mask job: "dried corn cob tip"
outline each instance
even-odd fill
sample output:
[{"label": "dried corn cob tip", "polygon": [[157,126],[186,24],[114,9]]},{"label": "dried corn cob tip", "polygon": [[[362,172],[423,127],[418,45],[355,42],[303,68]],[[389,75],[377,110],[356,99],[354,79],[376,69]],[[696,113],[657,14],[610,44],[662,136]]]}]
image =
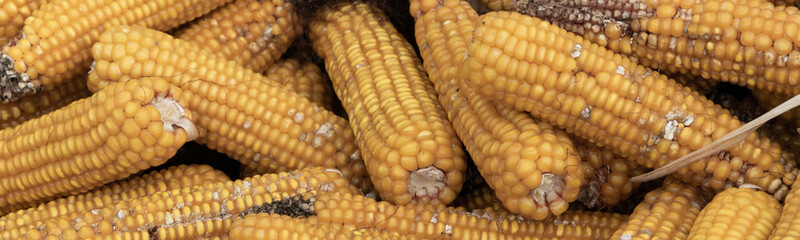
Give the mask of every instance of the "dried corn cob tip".
[{"label": "dried corn cob tip", "polygon": [[283,52],[287,50],[291,43],[301,31],[297,16],[291,1],[281,0],[238,0],[217,9],[176,33],[175,37],[201,45],[216,55],[232,60],[243,66],[256,72],[261,72],[278,60]]},{"label": "dried corn cob tip", "polygon": [[324,107],[329,110],[333,109],[334,100],[335,94],[330,84],[330,80],[325,76],[322,70],[315,64],[311,62],[301,62],[296,59],[287,59],[278,61],[261,73],[269,79],[276,81],[288,88],[293,90],[317,104]]},{"label": "dried corn cob tip", "polygon": [[584,140],[573,137],[573,142],[575,142],[576,150],[581,159],[584,170],[586,182],[581,190],[580,197],[581,202],[586,206],[593,209],[598,209],[613,206],[623,200],[627,199],[638,187],[640,183],[634,183],[630,181],[631,177],[640,175],[646,172],[646,168],[625,159],[617,156],[609,150],[598,147]]},{"label": "dried corn cob tip", "polygon": [[701,210],[708,201],[706,195],[697,189],[676,181],[665,181],[664,186],[650,192],[645,197],[644,201],[637,205],[627,221],[619,227],[610,239],[618,240],[629,239],[627,240],[640,239],[686,239],[692,226]]},{"label": "dried corn cob tip", "polygon": [[7,0],[0,3],[0,46],[6,45],[12,38],[18,34],[20,29],[23,26],[24,20],[40,7],[50,1],[46,0]]},{"label": "dried corn cob tip", "polygon": [[336,224],[321,222],[314,216],[300,218],[277,214],[259,213],[257,214],[249,214],[242,218],[235,219],[231,225],[229,237],[233,240],[240,239],[365,239],[418,239],[413,235],[406,235],[370,228],[358,228],[350,225],[342,224]]},{"label": "dried corn cob tip", "polygon": [[309,23],[309,34],[316,53],[325,59],[326,67],[336,92],[349,116],[351,125],[371,178],[382,198],[398,204],[415,203],[449,203],[455,199],[464,181],[465,159],[461,144],[437,99],[437,95],[412,47],[397,31],[382,12],[362,2],[340,4],[334,7],[326,7],[319,12],[319,17]]},{"label": "dried corn cob tip", "polygon": [[[463,85],[499,102],[530,113],[556,126],[613,151],[620,156],[649,168],[664,166],[738,129],[743,124],[720,107],[705,98],[658,73],[643,67],[625,58],[542,20],[516,13],[491,12],[484,15],[476,28],[473,41],[468,47],[469,55],[462,68]],[[683,167],[669,170],[691,185],[719,190],[747,183],[758,185],[781,200],[794,180],[798,169],[782,157],[780,147],[767,139],[752,133],[739,137],[743,142],[737,145],[720,149],[718,153]]]},{"label": "dried corn cob tip", "polygon": [[0,191],[0,207],[6,208],[86,191],[112,181],[124,178],[134,173],[163,163],[176,152],[179,147],[197,135],[190,112],[183,109],[188,104],[182,98],[182,91],[163,79],[153,79],[133,80],[110,86],[105,90],[95,93],[92,97],[79,100],[65,107],[14,127],[0,131]]},{"label": "dried corn cob tip", "polygon": [[41,204],[35,207],[11,213],[0,218],[0,239],[13,239],[19,236],[19,229],[26,229],[61,216],[72,216],[71,214],[89,209],[96,209],[115,204],[121,201],[142,197],[164,191],[230,180],[225,174],[206,165],[179,165],[140,176],[111,183],[92,191],[83,194],[64,197]]},{"label": "dried corn cob tip", "polygon": [[[58,0],[48,2],[37,9],[24,21],[25,25],[3,49],[0,55],[0,101],[5,102],[16,100],[23,96],[46,90],[52,90],[61,85],[88,71],[91,64],[91,45],[97,41],[103,31],[119,25],[138,25],[163,30],[171,29],[200,16],[232,0],[209,0],[170,1],[153,4],[140,1],[104,0]],[[10,3],[3,7],[11,7]]]},{"label": "dried corn cob tip", "polygon": [[365,192],[371,192],[373,187],[367,176],[366,169],[352,131],[347,121],[277,82],[245,68],[234,61],[215,55],[198,45],[172,37],[162,32],[141,27],[121,26],[107,30],[92,49],[96,67],[90,74],[88,85],[91,90],[101,89],[110,84],[148,76],[163,77],[184,90],[187,109],[198,115],[197,127],[204,134],[196,141],[231,157],[259,173],[289,171],[312,166],[318,166],[338,169]]},{"label": "dried corn cob tip", "polygon": [[0,129],[12,127],[31,119],[36,118],[67,105],[79,99],[90,96],[91,92],[87,89],[86,85],[85,76],[82,76],[80,80],[71,81],[53,90],[42,92],[38,94],[23,97],[16,101],[12,102],[0,102]]},{"label": "dried corn cob tip", "polygon": [[315,167],[289,172],[261,175],[234,181],[226,181],[165,191],[96,208],[87,209],[46,221],[30,228],[20,230],[19,238],[34,238],[51,235],[66,238],[77,234],[82,238],[90,238],[118,236],[135,232],[147,232],[152,239],[180,239],[217,238],[227,236],[232,220],[245,215],[264,212],[269,213],[281,213],[308,214],[308,207],[318,193],[342,193],[353,194],[358,190],[336,170]]},{"label": "dried corn cob tip", "polygon": [[749,187],[744,186],[739,188],[732,188],[724,191],[715,196],[700,213],[692,227],[688,239],[767,239],[770,235],[778,222],[781,214],[781,205],[777,200],[768,194],[759,190],[757,186]]}]

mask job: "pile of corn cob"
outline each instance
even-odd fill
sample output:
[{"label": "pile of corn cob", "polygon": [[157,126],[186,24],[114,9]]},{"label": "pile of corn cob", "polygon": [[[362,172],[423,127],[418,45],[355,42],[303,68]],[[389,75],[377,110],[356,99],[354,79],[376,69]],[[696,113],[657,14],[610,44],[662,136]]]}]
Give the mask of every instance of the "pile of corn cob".
[{"label": "pile of corn cob", "polygon": [[[777,112],[766,110],[800,102],[790,96],[800,93],[800,12],[793,1],[743,0],[650,1],[642,0],[408,0],[402,12],[362,0],[313,1],[307,0],[7,0],[0,2],[0,109],[0,239],[126,238],[145,239],[689,239],[799,239],[800,184],[795,181],[798,173],[800,110],[789,111],[758,129]],[[190,141],[222,154],[210,166],[191,159],[177,160]],[[743,100],[719,86],[732,83],[753,96]],[[641,184],[641,175],[654,169],[660,179]],[[226,174],[218,169],[234,164],[240,168]]]}]

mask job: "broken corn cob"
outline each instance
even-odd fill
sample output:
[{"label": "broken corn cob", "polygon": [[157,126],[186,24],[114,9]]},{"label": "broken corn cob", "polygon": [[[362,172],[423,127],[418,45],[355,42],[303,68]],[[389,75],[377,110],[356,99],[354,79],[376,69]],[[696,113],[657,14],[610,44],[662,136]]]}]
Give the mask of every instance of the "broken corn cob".
[{"label": "broken corn cob", "polygon": [[[650,168],[660,167],[722,137],[743,124],[725,110],[664,76],[635,63],[621,56],[544,21],[517,13],[491,12],[482,16],[474,35],[463,69],[463,87],[471,87],[481,94],[539,117],[580,137],[612,150],[620,156]],[[782,158],[781,147],[765,138],[752,133],[741,143],[704,160],[695,162],[677,171],[678,177],[694,186],[703,186],[716,191],[746,183],[756,184],[781,200],[798,174],[793,162]]]},{"label": "broken corn cob", "polygon": [[0,46],[6,45],[12,38],[18,34],[20,29],[23,26],[24,20],[40,7],[50,1],[48,0],[7,0],[0,3]]},{"label": "broken corn cob", "polygon": [[324,168],[308,168],[302,170],[273,174],[255,176],[241,180],[220,182],[160,192],[139,198],[122,201],[115,204],[76,212],[68,216],[63,216],[53,219],[21,232],[16,238],[40,239],[50,235],[67,238],[77,236],[82,238],[95,237],[109,237],[140,232],[148,233],[150,239],[187,239],[223,237],[227,235],[233,218],[253,213],[283,210],[297,210],[282,208],[294,201],[306,202],[318,193],[344,193],[351,194],[357,191],[338,171]]},{"label": "broken corn cob", "polygon": [[322,9],[318,17],[309,24],[309,35],[316,53],[325,59],[326,68],[333,83],[334,88],[350,118],[350,123],[355,135],[372,181],[383,199],[399,204],[415,202],[449,203],[455,199],[464,181],[465,159],[461,144],[437,99],[436,93],[412,47],[396,30],[386,16],[379,10],[361,2],[352,2]]},{"label": "broken corn cob", "polygon": [[403,235],[396,233],[369,228],[358,228],[353,226],[342,224],[335,224],[320,222],[315,216],[311,216],[303,218],[294,218],[290,216],[278,214],[259,213],[257,214],[249,214],[242,218],[235,219],[231,225],[229,236],[230,240],[269,239],[364,239],[418,239],[413,235]]},{"label": "broken corn cob", "polygon": [[19,235],[19,229],[27,229],[44,222],[62,216],[70,216],[74,213],[102,207],[115,204],[121,201],[147,196],[162,191],[166,191],[210,183],[230,180],[225,174],[206,165],[179,165],[133,178],[121,180],[83,194],[65,197],[53,200],[28,209],[13,212],[0,218],[0,238],[9,239]]},{"label": "broken corn cob", "polygon": [[0,101],[6,102],[16,100],[23,96],[45,90],[52,90],[60,85],[89,70],[91,63],[90,46],[97,41],[103,31],[119,25],[139,25],[163,30],[167,30],[198,17],[231,0],[209,0],[163,1],[156,3],[149,3],[145,1],[99,0],[52,0],[35,11],[25,21],[20,33],[5,46],[0,54]]},{"label": "broken corn cob", "polygon": [[243,165],[258,168],[260,173],[292,170],[310,166],[321,166],[339,169],[365,192],[371,191],[371,186],[352,131],[347,121],[295,92],[281,86],[276,82],[247,69],[233,61],[215,55],[195,44],[174,38],[162,32],[140,27],[121,26],[108,30],[92,48],[97,67],[90,73],[88,86],[92,90],[101,89],[109,84],[147,76],[162,76],[184,89],[188,109],[197,115],[196,124],[203,134],[196,141],[240,161]]},{"label": "broken corn cob", "polygon": [[262,72],[273,63],[287,50],[291,43],[301,31],[295,11],[291,1],[283,0],[237,0],[216,10],[176,33],[175,37],[201,45],[213,53],[230,60],[234,60],[241,65],[256,72]]},{"label": "broken corn cob", "polygon": [[61,109],[11,128],[0,131],[0,196],[0,208],[12,208],[16,205],[44,201],[56,197],[83,192],[143,170],[163,163],[176,152],[179,147],[197,136],[190,112],[184,110],[187,105],[181,90],[162,79],[133,80],[110,86],[88,98],[79,100]]},{"label": "broken corn cob", "polygon": [[317,104],[324,107],[329,110],[333,109],[335,93],[330,85],[330,80],[324,74],[322,70],[315,64],[311,62],[301,62],[296,59],[287,59],[278,61],[261,73],[269,79],[274,80],[281,84],[285,87],[293,90]]},{"label": "broken corn cob", "polygon": [[645,168],[633,162],[623,158],[618,157],[609,150],[598,147],[584,140],[573,137],[577,152],[581,160],[585,175],[585,183],[581,190],[580,199],[587,207],[594,209],[613,206],[623,200],[627,199],[638,187],[639,183],[634,183],[629,180],[634,176],[637,176],[646,172]]},{"label": "broken corn cob", "polygon": [[732,188],[722,192],[714,197],[700,213],[692,227],[688,239],[728,239],[732,240],[741,239],[767,239],[778,222],[781,212],[781,206],[779,202],[768,194],[759,190],[751,188]]},{"label": "broken corn cob", "polygon": [[416,17],[416,35],[426,69],[439,95],[439,100],[457,133],[481,173],[506,208],[512,212],[534,219],[541,220],[552,214],[561,214],[568,208],[569,203],[577,199],[583,180],[583,169],[570,139],[560,130],[540,121],[533,120],[529,114],[501,106],[467,88],[458,88],[459,71],[479,15],[466,2],[457,0],[437,1],[411,0],[410,12]]},{"label": "broken corn cob", "polygon": [[38,94],[23,97],[17,101],[9,102],[0,102],[0,129],[3,129],[15,126],[28,120],[36,118],[67,105],[74,101],[92,95],[86,86],[85,75],[78,80],[71,81],[53,90],[45,91]]},{"label": "broken corn cob", "polygon": [[627,239],[631,240],[662,239],[668,239],[681,240],[686,239],[693,224],[698,215],[707,202],[707,198],[705,194],[697,189],[676,181],[674,181],[650,192],[646,195],[644,201],[637,205],[627,221],[619,227],[610,239]]}]

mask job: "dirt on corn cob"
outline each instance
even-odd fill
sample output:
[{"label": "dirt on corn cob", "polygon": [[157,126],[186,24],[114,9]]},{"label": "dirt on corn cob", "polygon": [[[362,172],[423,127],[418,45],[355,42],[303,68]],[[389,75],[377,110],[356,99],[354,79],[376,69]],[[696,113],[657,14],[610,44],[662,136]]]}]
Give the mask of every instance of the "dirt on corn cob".
[{"label": "dirt on corn cob", "polygon": [[326,68],[336,91],[347,113],[372,181],[383,199],[399,204],[414,203],[449,203],[455,199],[462,187],[466,165],[461,144],[437,99],[437,95],[412,47],[396,30],[381,11],[359,1],[324,7],[317,12],[318,16],[309,23],[309,34],[315,51],[325,60]]},{"label": "dirt on corn cob", "polygon": [[[516,13],[491,12],[482,16],[463,67],[463,87],[471,87],[481,94],[541,118],[580,137],[612,150],[620,156],[650,168],[661,167],[710,143],[743,125],[725,110],[663,75],[643,67],[619,55],[541,20]],[[738,186],[747,183],[755,184],[782,200],[795,178],[797,170],[792,162],[782,158],[781,147],[765,138],[754,133],[743,136],[744,142],[677,170],[678,176],[685,182],[715,190]]]},{"label": "dirt on corn cob", "polygon": [[52,90],[81,74],[85,73],[90,69],[91,61],[90,47],[97,41],[103,31],[122,25],[139,25],[160,30],[167,30],[198,17],[232,0],[217,0],[161,1],[157,3],[140,0],[131,1],[113,0],[51,0],[32,13],[25,21],[21,31],[0,51],[0,101],[4,102],[16,100],[23,96],[36,93],[43,90]]},{"label": "dirt on corn cob", "polygon": [[40,7],[48,2],[53,0],[7,0],[0,3],[0,46],[5,45],[14,37],[18,35],[19,31],[22,27],[25,19]]},{"label": "dirt on corn cob", "polygon": [[288,0],[237,0],[220,8],[203,17],[175,34],[175,37],[198,44],[217,55],[236,62],[245,67],[256,72],[264,71],[279,59],[282,53],[286,51],[294,40],[301,32],[300,25],[292,1]]},{"label": "dirt on corn cob", "polygon": [[178,165],[159,171],[107,184],[102,187],[83,194],[59,198],[40,205],[11,213],[0,218],[0,239],[13,239],[13,236],[19,236],[19,229],[27,229],[54,218],[92,209],[100,208],[130,199],[139,198],[162,191],[166,191],[210,183],[230,180],[225,174],[206,165]]},{"label": "dirt on corn cob", "polygon": [[148,233],[150,239],[188,239],[225,237],[229,230],[232,219],[249,214],[264,212],[290,212],[300,210],[289,206],[306,203],[318,193],[342,193],[351,194],[359,191],[353,186],[336,170],[315,167],[290,172],[262,175],[240,180],[212,183],[160,192],[139,198],[122,201],[115,204],[76,212],[56,218],[20,232],[15,238],[39,239],[51,236],[67,238],[78,236],[82,238],[93,237],[116,237],[139,232]]},{"label": "dirt on corn cob", "polygon": [[645,168],[635,163],[623,158],[617,156],[609,150],[598,147],[584,140],[572,136],[572,138],[584,169],[585,177],[585,184],[581,189],[580,198],[581,202],[586,206],[592,209],[599,209],[614,206],[622,200],[627,199],[638,187],[640,183],[636,183],[629,181],[633,176],[637,176],[646,172]]},{"label": "dirt on corn cob", "polygon": [[162,32],[140,27],[121,26],[108,30],[92,48],[96,66],[89,76],[88,86],[92,90],[101,89],[111,83],[148,76],[162,76],[184,89],[188,109],[198,116],[196,123],[202,134],[196,141],[239,161],[244,165],[267,172],[287,171],[310,166],[320,166],[339,169],[366,193],[372,190],[354,135],[347,121],[295,92],[284,87],[278,83],[243,67],[235,62],[213,54],[198,45],[172,37]]},{"label": "dirt on corn cob", "polygon": [[23,97],[16,101],[10,102],[0,102],[0,129],[3,129],[15,126],[24,122],[38,117],[67,105],[79,99],[87,97],[92,94],[86,87],[85,75],[79,80],[71,81],[60,86],[54,90],[44,91],[38,94]]},{"label": "dirt on corn cob", "polygon": [[60,109],[11,128],[0,131],[0,188],[0,208],[11,209],[31,203],[44,201],[57,197],[84,192],[107,183],[127,177],[132,174],[163,163],[176,152],[179,147],[199,135],[192,122],[193,115],[184,109],[188,104],[182,97],[184,92],[162,79],[154,78],[119,83]]},{"label": "dirt on corn cob", "polygon": [[781,205],[778,201],[768,194],[755,188],[745,187],[727,189],[720,193],[713,198],[699,214],[692,227],[688,239],[728,239],[732,240],[741,239],[748,239],[755,240],[768,238],[777,224],[781,214]]}]

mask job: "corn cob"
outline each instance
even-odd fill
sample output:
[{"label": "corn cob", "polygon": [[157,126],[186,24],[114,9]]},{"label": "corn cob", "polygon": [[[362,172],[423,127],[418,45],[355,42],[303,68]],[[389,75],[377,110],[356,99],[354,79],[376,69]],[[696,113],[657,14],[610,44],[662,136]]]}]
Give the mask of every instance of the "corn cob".
[{"label": "corn cob", "polygon": [[165,76],[174,84],[184,89],[186,100],[189,104],[187,108],[198,116],[197,125],[204,134],[196,141],[239,161],[246,166],[257,165],[261,172],[280,172],[311,166],[321,166],[338,169],[366,192],[371,190],[371,184],[366,176],[366,170],[355,142],[355,138],[346,120],[322,108],[295,92],[282,87],[278,83],[245,68],[231,61],[215,55],[195,44],[174,38],[164,33],[140,27],[123,26],[108,30],[92,48],[97,67],[90,73],[88,86],[93,91],[112,83],[149,76]]},{"label": "corn cob", "polygon": [[800,1],[794,0],[767,0],[770,2],[774,3],[776,7],[777,6],[796,6],[794,7],[800,6]]},{"label": "corn cob", "polygon": [[494,190],[487,185],[483,185],[468,192],[462,192],[460,196],[451,204],[451,206],[464,208],[468,210],[484,209],[489,208],[495,211],[508,211],[503,206],[500,200],[496,196]]},{"label": "corn cob", "polygon": [[[156,239],[188,239],[221,237],[227,235],[232,218],[253,213],[281,210],[297,210],[290,208],[292,201],[298,201],[301,205],[317,194],[323,192],[351,194],[357,191],[338,171],[324,168],[309,168],[296,171],[256,176],[241,180],[210,183],[200,186],[187,187],[157,193],[139,198],[131,199],[98,208],[87,209],[58,217],[33,227],[22,230],[12,238],[33,238],[38,239],[51,235],[64,237],[79,235],[83,238],[106,236],[110,234],[121,235],[133,232],[149,232]],[[289,207],[279,205],[288,203]]]},{"label": "corn cob", "polygon": [[40,7],[50,1],[47,0],[7,0],[0,3],[0,46],[5,45],[15,36],[19,33],[20,28],[22,28],[24,20]]},{"label": "corn cob", "polygon": [[514,9],[513,4],[512,6],[513,1],[511,0],[479,0],[479,2],[485,5],[489,10],[494,11],[510,11]]},{"label": "corn cob", "polygon": [[672,183],[667,183],[663,186],[648,193],[645,197],[644,201],[637,205],[627,222],[623,223],[610,239],[618,240],[619,239],[670,239],[679,240],[686,239],[695,220],[702,209],[708,201],[706,195],[695,188],[686,185],[676,181]]},{"label": "corn cob", "polygon": [[235,61],[241,65],[256,72],[261,72],[278,60],[282,53],[286,51],[291,43],[301,31],[295,11],[291,1],[281,0],[237,0],[216,10],[176,33],[174,37],[202,45],[216,55]]},{"label": "corn cob", "polygon": [[438,103],[436,93],[412,47],[394,28],[383,13],[362,2],[353,2],[325,8],[319,12],[320,17],[309,22],[309,33],[314,50],[325,59],[326,68],[336,91],[347,113],[372,181],[383,199],[399,204],[414,202],[449,203],[455,199],[464,181],[465,159],[461,144],[441,107]]},{"label": "corn cob", "polygon": [[501,106],[471,90],[458,87],[460,64],[465,59],[466,46],[470,40],[478,14],[464,1],[442,1],[435,5],[427,5],[426,1],[411,1],[410,12],[416,16],[416,37],[424,61],[424,65],[437,91],[441,95],[439,99],[460,138],[464,143],[473,160],[481,173],[508,210],[533,219],[542,219],[551,214],[560,214],[566,210],[569,203],[577,199],[583,179],[583,172],[571,141],[562,131],[555,129],[548,124],[532,120],[529,114]]},{"label": "corn cob", "polygon": [[370,228],[358,228],[342,224],[334,224],[319,222],[315,216],[310,216],[306,218],[293,218],[289,216],[277,214],[257,213],[259,214],[250,214],[242,218],[235,219],[231,225],[229,236],[231,240],[242,239],[417,239],[412,235],[403,235]]},{"label": "corn cob", "polygon": [[634,190],[638,188],[639,184],[631,182],[629,178],[645,173],[646,169],[632,162],[614,155],[611,151],[597,147],[586,141],[573,137],[577,152],[581,159],[586,181],[581,190],[580,199],[588,208],[600,208],[612,206],[629,197]]},{"label": "corn cob", "polygon": [[65,197],[50,201],[31,208],[11,213],[0,218],[0,238],[9,239],[20,229],[25,229],[57,217],[70,214],[88,209],[94,209],[115,204],[122,201],[154,194],[160,191],[165,191],[209,183],[230,180],[227,176],[207,165],[179,165],[141,176],[122,180],[112,183],[87,193]]},{"label": "corn cob", "polygon": [[619,225],[627,219],[626,215],[596,212],[569,211],[559,216],[553,216],[543,221],[526,220],[518,215],[511,215],[501,212],[495,212],[490,209],[468,212],[458,208],[446,207],[442,205],[414,204],[402,206],[394,205],[388,202],[380,202],[361,196],[346,194],[329,194],[318,196],[312,205],[318,221],[353,226],[357,228],[373,228],[402,235],[412,235],[419,238],[426,239],[505,239],[607,239]]},{"label": "corn cob", "polygon": [[[660,167],[706,145],[743,125],[725,110],[664,76],[634,63],[623,57],[546,22],[516,13],[491,12],[482,16],[482,20],[476,29],[474,41],[469,47],[469,56],[463,66],[464,87],[472,87],[482,94],[519,109],[527,111],[598,145],[613,150],[615,154],[650,168]],[[783,159],[780,146],[754,133],[745,136],[745,141],[707,158],[679,169],[677,173],[681,179],[692,185],[718,190],[747,183],[755,184],[782,199],[795,178],[797,170],[792,162]]]},{"label": "corn cob", "polygon": [[45,91],[39,94],[27,96],[23,97],[17,101],[11,102],[0,102],[0,129],[12,127],[31,119],[36,118],[49,112],[67,105],[78,99],[90,96],[91,92],[86,87],[85,75],[81,80],[70,81],[56,89],[49,91]]},{"label": "corn cob", "polygon": [[800,228],[796,227],[800,225],[800,217],[796,217],[800,214],[798,210],[800,206],[800,184],[795,183],[786,197],[780,217],[774,228],[773,232],[771,234],[769,239],[774,240],[795,240],[800,239]]},{"label": "corn cob", "polygon": [[280,60],[262,73],[269,79],[275,80],[286,87],[295,91],[299,94],[322,106],[329,110],[333,109],[334,99],[335,95],[328,79],[317,65],[311,62],[301,62],[295,59],[288,59],[284,60]]},{"label": "corn cob", "polygon": [[672,79],[682,85],[687,87],[693,91],[697,91],[701,95],[706,96],[713,91],[718,84],[718,82],[714,80],[707,79],[703,79],[698,77],[687,74],[667,74],[668,78]]},{"label": "corn cob", "polygon": [[699,214],[691,229],[688,239],[728,239],[732,240],[739,239],[767,239],[777,224],[781,213],[781,206],[779,202],[768,194],[753,188],[732,188],[722,192],[714,197],[708,204]]},{"label": "corn cob", "polygon": [[[782,94],[776,94],[771,92],[760,90],[756,90],[752,92],[754,97],[755,97],[760,105],[767,109],[771,109],[788,100],[793,96]],[[800,109],[793,109],[789,111],[780,115],[780,118],[788,123],[793,126],[800,126]]]},{"label": "corn cob", "polygon": [[148,79],[139,81],[130,81],[111,86],[89,98],[79,100],[63,108],[17,126],[0,131],[0,167],[0,208],[11,208],[15,205],[42,201],[61,196],[83,192],[112,181],[121,179],[137,172],[163,163],[176,152],[179,147],[197,136],[197,131],[191,121],[192,115],[183,108],[187,105],[183,98],[181,90],[162,79]]},{"label": "corn cob", "polygon": [[231,0],[218,0],[202,1],[198,0],[149,2],[140,0],[136,1],[108,0],[54,0],[42,6],[29,17],[25,19],[25,25],[16,37],[5,46],[0,55],[0,101],[6,102],[16,100],[23,96],[45,90],[52,90],[79,75],[89,70],[91,63],[90,47],[97,41],[103,31],[119,25],[138,25],[155,28],[159,30],[167,30],[198,17]]}]

